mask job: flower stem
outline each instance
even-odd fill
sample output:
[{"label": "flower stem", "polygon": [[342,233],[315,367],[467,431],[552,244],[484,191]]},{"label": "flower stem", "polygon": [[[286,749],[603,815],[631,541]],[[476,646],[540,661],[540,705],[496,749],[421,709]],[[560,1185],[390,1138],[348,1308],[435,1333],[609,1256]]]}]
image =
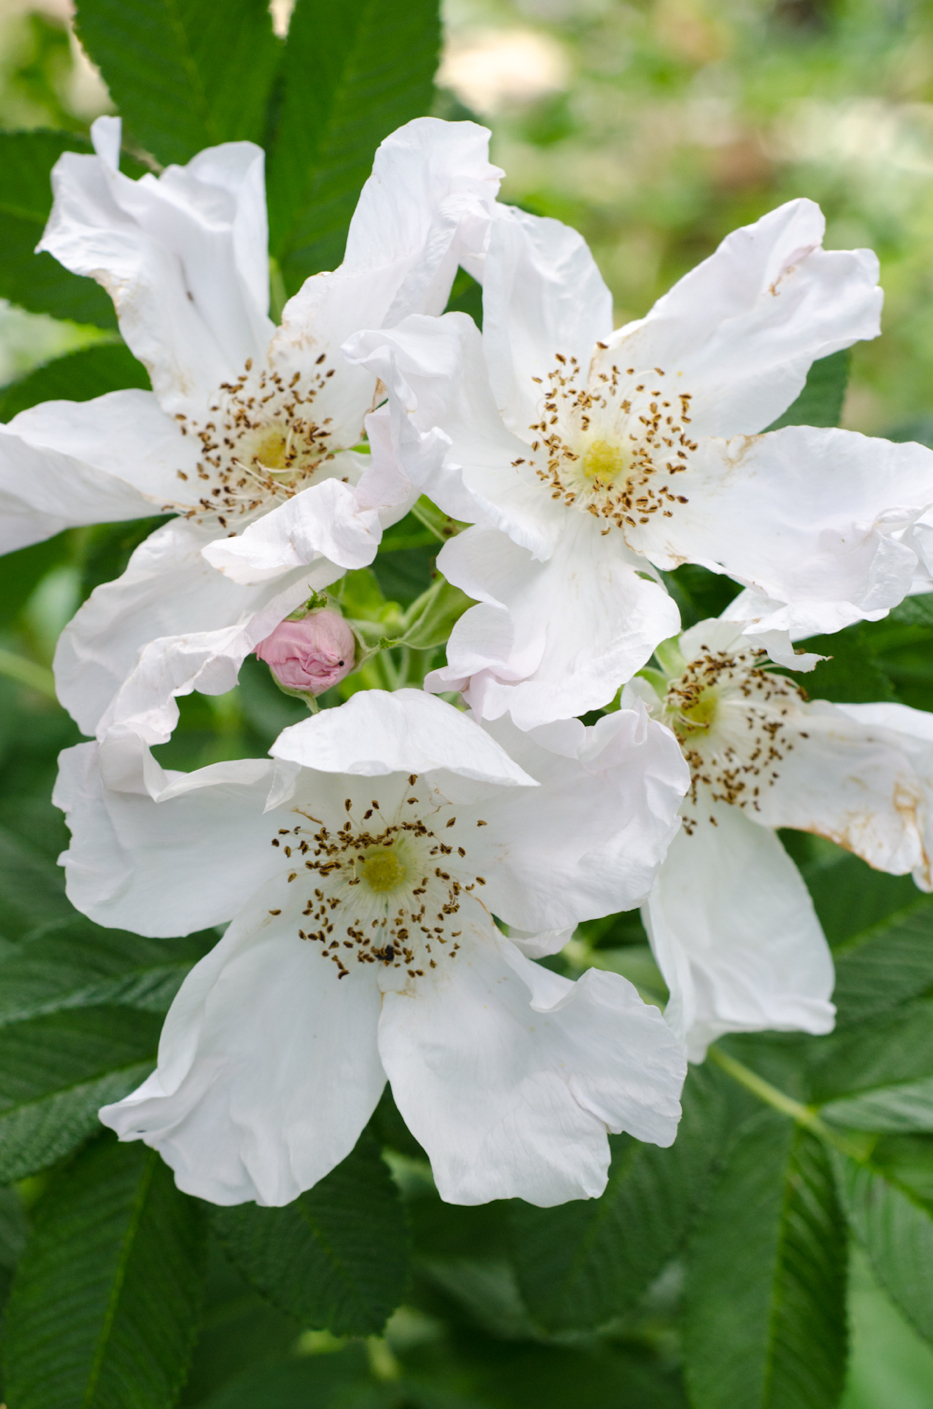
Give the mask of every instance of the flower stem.
[{"label": "flower stem", "polygon": [[855,1142],[828,1126],[813,1107],[805,1105],[786,1094],[745,1065],[713,1045],[708,1052],[709,1059],[763,1102],[810,1130],[826,1143],[852,1158],[864,1162],[868,1152],[863,1142]]}]

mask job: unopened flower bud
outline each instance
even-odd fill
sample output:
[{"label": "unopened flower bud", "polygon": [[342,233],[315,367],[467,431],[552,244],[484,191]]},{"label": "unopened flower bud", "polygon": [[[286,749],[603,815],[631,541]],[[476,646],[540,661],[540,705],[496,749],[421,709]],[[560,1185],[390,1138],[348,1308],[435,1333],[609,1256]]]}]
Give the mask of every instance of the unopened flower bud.
[{"label": "unopened flower bud", "polygon": [[352,631],[340,615],[327,609],[309,614],[301,620],[283,620],[268,637],[255,647],[255,655],[268,664],[277,681],[284,687],[317,696],[338,683],[353,669],[355,662],[355,641]]}]

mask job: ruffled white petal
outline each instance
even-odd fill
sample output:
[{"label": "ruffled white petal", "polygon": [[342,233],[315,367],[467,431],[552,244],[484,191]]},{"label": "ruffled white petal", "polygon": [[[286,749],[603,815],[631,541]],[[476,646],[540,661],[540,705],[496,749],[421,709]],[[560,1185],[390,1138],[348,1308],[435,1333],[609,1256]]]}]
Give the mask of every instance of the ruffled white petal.
[{"label": "ruffled white petal", "polygon": [[678,632],[680,621],[676,604],[660,584],[649,579],[616,530],[603,536],[597,520],[582,513],[567,515],[564,532],[550,558],[542,563],[497,531],[475,527],[450,540],[439,555],[438,566],[449,580],[480,602],[456,623],[447,647],[447,666],[427,676],[426,688],[439,691],[460,689],[479,716],[496,719],[508,711],[522,730],[609,704],[621,684],[645,664],[659,642]]},{"label": "ruffled white petal", "polygon": [[673,1031],[686,1042],[690,1060],[702,1061],[708,1044],[724,1033],[765,1030],[800,1030],[818,1035],[832,1030],[835,1011],[830,1001],[834,980],[832,959],[804,882],[774,832],[757,825],[737,807],[713,801],[705,794],[691,811],[698,818],[690,836],[683,829],[674,841],[642,912],[657,962],[672,994],[665,1015]]},{"label": "ruffled white petal", "polygon": [[71,846],[60,859],[66,870],[66,891],[77,908],[101,924],[143,934],[169,936],[184,934],[229,920],[256,889],[277,868],[270,842],[274,826],[262,814],[276,771],[270,760],[240,760],[216,764],[189,775],[163,771],[136,735],[126,731],[111,735],[103,745],[83,744],[62,752],[53,802],[64,811],[72,834]]},{"label": "ruffled white petal", "polygon": [[575,359],[587,369],[598,342],[607,340],[612,332],[612,297],[583,238],[576,231],[558,221],[532,215],[514,208],[499,206],[491,226],[483,280],[483,342],[496,403],[508,428],[523,436],[539,417],[540,389],[533,378],[544,380],[558,365],[557,359]]},{"label": "ruffled white petal", "polygon": [[695,435],[727,436],[758,433],[784,412],[802,390],[811,363],[858,340],[878,337],[883,296],[878,286],[879,262],[870,250],[826,251],[821,248],[826,223],[818,206],[807,199],[793,200],[728,236],[715,253],[679,281],[642,320],[622,328],[611,339],[605,360],[646,369],[659,367],[669,376],[677,376],[681,389],[692,394],[691,429]]},{"label": "ruffled white petal", "polygon": [[[294,577],[252,587],[240,586],[208,564],[201,551],[212,539],[212,529],[180,518],[155,531],[134,553],[122,577],[95,590],[60,636],[54,661],[59,698],[85,733],[94,734],[118,691],[140,669],[129,689],[138,708],[162,708],[183,681],[192,658],[205,647],[209,655],[229,655],[237,669],[248,648],[247,636],[270,619],[265,615],[253,624],[253,617],[278,603],[285,617],[312,590],[320,590],[341,575],[343,570],[324,560],[294,572]],[[168,662],[173,643],[164,638],[175,640],[185,660]]]},{"label": "ruffled white petal", "polygon": [[685,1070],[681,1049],[656,1009],[643,1004],[632,986],[615,975],[591,970],[575,984],[533,964],[507,941],[478,934],[441,979],[420,984],[416,993],[385,993],[379,1027],[379,1050],[397,1104],[410,1129],[428,1152],[441,1198],[464,1205],[515,1196],[542,1207],[577,1198],[598,1197],[605,1187],[609,1161],[607,1131],[627,1130],[640,1139],[663,1145],[673,1143],[679,1112],[678,1097]]},{"label": "ruffled white petal", "polygon": [[795,639],[840,629],[860,619],[876,619],[906,596],[917,566],[916,554],[897,536],[933,502],[933,451],[912,443],[898,444],[843,430],[790,427],[764,436],[703,441],[676,485],[688,502],[677,506],[670,519],[654,513],[648,523],[625,531],[630,543],[663,569],[688,561],[728,574],[779,606],[756,621],[754,634],[781,631]]},{"label": "ruffled white petal", "polygon": [[414,485],[453,517],[497,527],[540,559],[551,556],[566,521],[529,470],[519,468],[528,454],[528,444],[506,428],[492,393],[480,332],[465,314],[451,313],[437,319],[411,315],[394,329],[357,333],[344,344],[348,358],[369,368],[389,389],[393,447],[399,463]]},{"label": "ruffled white petal", "polygon": [[157,178],[148,174],[136,182],[122,175],[114,164],[114,119],[98,119],[92,130],[99,155],[63,154],[53,170],[54,207],[39,249],[51,252],[68,270],[96,278],[113,298],[123,336],[135,355],[148,367],[160,404],[173,413],[203,406],[204,398],[237,374],[249,358],[263,357],[274,329],[268,317],[267,234],[262,150],[249,142],[230,143],[201,152],[184,167],[170,166]]},{"label": "ruffled white petal", "polygon": [[369,690],[356,692],[341,708],[324,711],[284,730],[270,751],[274,757],[322,772],[376,777],[388,774],[430,773],[441,769],[481,783],[534,787],[535,783],[479,725],[450,705],[416,689],[403,689],[392,692]]},{"label": "ruffled white petal", "polygon": [[784,826],[817,833],[856,853],[875,868],[895,874],[913,873],[916,883],[925,890],[933,890],[933,735],[924,713],[896,705],[838,706],[817,699],[802,707],[787,729],[792,748],[781,747],[782,756],[773,785],[762,789],[754,819],[771,828]]},{"label": "ruffled white petal", "polygon": [[341,983],[334,966],[298,937],[293,922],[269,914],[276,902],[275,883],[261,891],[244,909],[218,945],[188,975],[171,1008],[162,1033],[157,1071],[134,1094],[101,1110],[101,1119],[125,1140],[141,1138],[167,1160],[182,1191],[224,1206],[252,1200],[262,1205],[284,1206],[318,1181],[351,1152],[378,1100],[386,1079],[375,1046],[380,997],[371,969],[356,965]]},{"label": "ruffled white petal", "polygon": [[558,930],[579,921],[631,908],[646,896],[679,823],[679,807],[689,784],[689,771],[671,731],[653,721],[640,706],[611,713],[589,729],[576,719],[550,724],[528,735],[505,719],[485,727],[515,762],[540,784],[539,789],[502,791],[457,810],[458,822],[470,827],[472,817],[482,817],[487,824],[470,838],[470,862],[487,877],[483,897],[493,914],[524,931]]},{"label": "ruffled white petal", "polygon": [[[206,560],[236,583],[251,584],[273,580],[297,567],[307,566],[323,558],[345,570],[365,567],[375,558],[384,528],[404,516],[418,495],[407,479],[397,471],[393,456],[385,468],[370,468],[371,456],[344,451],[326,465],[330,477],[320,480],[248,526],[240,536],[216,539],[203,549]],[[367,419],[378,424],[376,416]]]}]

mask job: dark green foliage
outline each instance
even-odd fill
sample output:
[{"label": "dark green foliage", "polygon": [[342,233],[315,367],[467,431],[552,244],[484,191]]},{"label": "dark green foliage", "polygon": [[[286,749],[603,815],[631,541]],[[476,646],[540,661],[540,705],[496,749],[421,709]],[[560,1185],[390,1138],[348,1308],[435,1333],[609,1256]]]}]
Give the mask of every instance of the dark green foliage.
[{"label": "dark green foliage", "polygon": [[177,1191],[168,1168],[142,1144],[121,1145],[106,1135],[87,1148],[55,1179],[34,1212],[35,1230],[18,1268],[8,1308],[4,1345],[4,1362],[9,1409],[114,1409],[171,1409],[183,1380],[194,1341],[204,1273],[204,1213],[201,1205]]},{"label": "dark green foliage", "polygon": [[27,309],[106,328],[117,327],[111,300],[93,280],[72,275],[47,253],[36,256],[34,252],[45,227],[53,200],[48,173],[63,151],[91,152],[88,141],[72,134],[39,131],[0,134],[0,295]]},{"label": "dark green foliage", "polygon": [[213,931],[180,939],[151,939],[100,926],[75,913],[70,919],[50,923],[24,938],[23,942],[0,956],[0,1026],[57,1011],[102,1004],[117,1004],[164,1014],[185,975],[218,938]]},{"label": "dark green foliage", "polygon": [[516,1201],[511,1210],[515,1264],[523,1297],[534,1317],[550,1331],[597,1326],[630,1311],[681,1245],[705,1197],[715,1155],[721,1140],[725,1108],[716,1071],[694,1068],[683,1098],[684,1114],[676,1143],[669,1149],[659,1149],[624,1136],[614,1139],[613,1163],[608,1188],[599,1200],[572,1202],[546,1211]]},{"label": "dark green foliage", "polygon": [[804,387],[797,399],[768,429],[775,430],[784,426],[805,425],[820,427],[835,427],[840,423],[848,382],[852,351],[844,349],[812,364]]},{"label": "dark green foliage", "polygon": [[912,1187],[891,1171],[859,1163],[836,1152],[834,1158],[842,1200],[853,1233],[868,1255],[874,1274],[916,1329],[928,1340],[933,1341],[933,1208]]},{"label": "dark green foliage", "polygon": [[60,870],[19,835],[15,835],[4,827],[0,827],[0,934],[10,940],[46,922],[64,919],[73,913],[64,895],[63,875]]},{"label": "dark green foliage", "polygon": [[97,1113],[99,1106],[122,1098],[143,1081],[154,1065],[161,1021],[156,1015],[116,1006],[99,1006],[62,1010],[0,1027],[0,1183],[8,1183],[47,1166],[67,1154],[98,1128]]},{"label": "dark green foliage", "polygon": [[149,389],[150,383],[145,369],[122,342],[106,342],[86,348],[49,362],[23,378],[4,387],[0,395],[0,421],[7,422],[20,412],[39,403],[54,400],[87,401],[113,391],[128,388]]},{"label": "dark green foliage", "polygon": [[689,1250],[684,1321],[686,1366],[692,1409],[831,1409],[842,1393],[846,1350],[846,1236],[828,1155],[815,1137],[775,1112],[761,1112],[740,1129]]},{"label": "dark green foliage", "polygon": [[214,1223],[231,1258],[268,1298],[303,1324],[328,1329],[337,1334],[371,1334],[379,1331],[405,1294],[409,1264],[408,1234],[399,1197],[373,1138],[364,1136],[350,1156],[311,1190],[283,1209],[263,1208],[250,1204],[215,1211]]},{"label": "dark green foliage", "polygon": [[292,19],[283,63],[281,106],[270,156],[268,180],[271,252],[278,260],[288,293],[294,293],[308,275],[341,262],[350,218],[380,142],[398,126],[429,111],[440,38],[436,0],[411,0],[402,6],[387,0],[298,0]]},{"label": "dark green foliage", "polygon": [[281,49],[272,32],[268,6],[261,0],[226,0],[221,6],[208,0],[80,0],[75,24],[82,43],[99,68],[126,123],[128,139],[163,163],[185,163],[201,149],[234,140],[262,141],[266,104]]}]

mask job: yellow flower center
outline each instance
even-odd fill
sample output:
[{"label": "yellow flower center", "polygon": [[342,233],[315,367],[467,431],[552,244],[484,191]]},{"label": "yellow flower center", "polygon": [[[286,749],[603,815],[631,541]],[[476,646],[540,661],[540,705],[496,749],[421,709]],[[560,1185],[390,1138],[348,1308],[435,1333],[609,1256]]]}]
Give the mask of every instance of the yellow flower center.
[{"label": "yellow flower center", "polygon": [[597,439],[590,444],[583,457],[581,466],[583,474],[590,481],[598,481],[605,485],[612,484],[618,476],[627,470],[630,457],[626,455],[621,445],[602,439]]},{"label": "yellow flower center", "polygon": [[367,856],[362,862],[361,870],[363,879],[372,891],[380,893],[394,890],[403,882],[407,871],[399,857],[392,849],[380,848]]},{"label": "yellow flower center", "polygon": [[672,727],[678,738],[682,740],[686,738],[708,733],[715,720],[718,707],[718,697],[715,689],[705,689],[694,702],[677,710],[673,720]]},{"label": "yellow flower center", "polygon": [[254,459],[267,469],[274,471],[281,471],[287,468],[287,453],[288,447],[286,438],[279,430],[273,430],[264,437],[256,448],[254,455]]}]

